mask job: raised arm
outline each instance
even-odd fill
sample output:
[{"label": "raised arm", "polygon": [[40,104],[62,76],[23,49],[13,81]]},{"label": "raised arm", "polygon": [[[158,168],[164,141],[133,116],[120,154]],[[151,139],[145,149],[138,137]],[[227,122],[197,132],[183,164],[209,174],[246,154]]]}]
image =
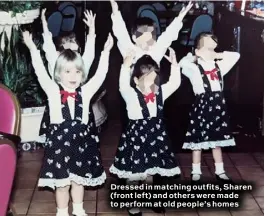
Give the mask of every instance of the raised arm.
[{"label": "raised arm", "polygon": [[172,42],[178,39],[179,32],[181,29],[183,25],[182,21],[190,9],[191,9],[193,5],[190,1],[189,4],[188,3],[187,7],[183,7],[179,14],[171,23],[161,35],[158,39],[156,44],[154,48],[154,52],[152,53],[152,57],[158,62],[160,62],[164,56],[168,48],[169,47],[170,47]]},{"label": "raised arm", "polygon": [[42,59],[40,55],[40,51],[38,50],[36,46],[32,40],[32,36],[28,31],[24,31],[26,32],[23,32],[23,38],[26,45],[29,48],[31,56],[32,62],[33,67],[38,78],[40,84],[43,89],[46,93],[50,91],[52,88],[50,87],[55,85],[54,81],[50,79],[50,78],[48,75],[44,65]]},{"label": "raised arm", "polygon": [[101,86],[105,79],[109,68],[109,55],[110,51],[113,46],[113,39],[111,35],[109,34],[107,42],[105,44],[104,49],[101,53],[100,62],[99,60],[98,68],[95,74],[83,87],[84,91],[92,97],[98,90]]},{"label": "raised arm", "polygon": [[162,85],[162,89],[164,100],[168,98],[171,94],[175,92],[178,88],[180,86],[181,80],[180,68],[177,62],[175,53],[173,49],[171,48],[169,48],[170,52],[170,56],[165,56],[171,64],[171,70],[169,80],[168,82]]},{"label": "raised arm", "polygon": [[96,15],[93,15],[92,11],[85,10],[87,11],[84,12],[85,18],[83,20],[88,27],[89,29],[89,33],[87,36],[87,38],[84,52],[82,57],[84,62],[85,70],[86,75],[88,75],[92,64],[95,57],[95,40],[96,36],[95,31],[95,21]]},{"label": "raised arm", "polygon": [[43,49],[45,53],[46,58],[48,62],[49,73],[52,78],[53,78],[55,65],[56,61],[58,57],[57,51],[55,45],[54,45],[51,32],[49,31],[47,21],[45,15],[46,9],[43,9],[42,12],[41,17],[43,29],[43,41],[44,41],[43,45]]},{"label": "raised arm", "polygon": [[226,51],[222,53],[217,53],[216,59],[222,59],[218,61],[217,62],[217,63],[220,69],[222,76],[226,75],[232,68],[237,62],[239,60],[240,56],[241,55],[237,52],[230,52]]},{"label": "raised arm", "polygon": [[122,17],[121,13],[119,10],[117,2],[113,1],[115,0],[110,0],[112,9],[112,14],[111,16],[113,25],[112,30],[113,28],[113,32],[118,41],[117,45],[124,59],[129,50],[133,49],[134,45],[132,42],[129,34],[124,21]]},{"label": "raised arm", "polygon": [[126,56],[124,59],[124,61],[121,67],[119,81],[119,89],[122,95],[124,94],[122,93],[128,93],[128,91],[132,91],[133,90],[131,86],[130,87],[131,71],[131,67],[133,63],[135,55],[135,53],[134,51],[130,51]]}]

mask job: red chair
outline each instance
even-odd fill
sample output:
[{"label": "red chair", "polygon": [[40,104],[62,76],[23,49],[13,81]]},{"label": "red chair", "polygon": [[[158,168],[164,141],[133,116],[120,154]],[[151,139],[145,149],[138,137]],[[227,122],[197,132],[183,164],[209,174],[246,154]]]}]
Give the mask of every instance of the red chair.
[{"label": "red chair", "polygon": [[20,124],[21,116],[20,106],[18,101],[15,95],[5,86],[1,84],[0,85],[0,132],[3,132],[9,134],[19,135]]},{"label": "red chair", "polygon": [[9,200],[12,188],[16,167],[16,159],[17,157],[15,145],[9,140],[5,139],[1,139],[3,140],[0,140],[0,192],[1,190],[0,197],[0,216],[5,216],[8,208]]},{"label": "red chair", "polygon": [[[9,200],[12,189],[13,181],[16,169],[16,164],[17,158],[16,149],[14,144],[11,140],[4,138],[0,136],[0,216],[5,216],[7,211]],[[14,135],[19,136],[21,114],[20,107],[19,103],[15,95],[4,85],[0,84],[0,134],[9,135]]]}]

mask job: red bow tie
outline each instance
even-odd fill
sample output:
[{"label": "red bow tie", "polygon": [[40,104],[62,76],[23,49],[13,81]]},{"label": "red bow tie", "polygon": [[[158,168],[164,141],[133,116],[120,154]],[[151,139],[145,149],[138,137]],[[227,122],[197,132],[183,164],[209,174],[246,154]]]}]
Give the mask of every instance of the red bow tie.
[{"label": "red bow tie", "polygon": [[144,95],[145,102],[148,103],[149,101],[154,102],[155,98],[155,95],[152,91],[150,94],[146,95]]},{"label": "red bow tie", "polygon": [[62,97],[62,103],[65,103],[67,101],[68,97],[71,97],[77,99],[74,97],[78,94],[75,92],[71,93],[67,91],[62,90],[61,92],[60,90],[60,94],[64,97]]},{"label": "red bow tie", "polygon": [[210,71],[205,71],[206,76],[207,75],[210,75],[211,80],[216,80],[214,79],[219,80],[217,73],[218,70],[216,68]]}]

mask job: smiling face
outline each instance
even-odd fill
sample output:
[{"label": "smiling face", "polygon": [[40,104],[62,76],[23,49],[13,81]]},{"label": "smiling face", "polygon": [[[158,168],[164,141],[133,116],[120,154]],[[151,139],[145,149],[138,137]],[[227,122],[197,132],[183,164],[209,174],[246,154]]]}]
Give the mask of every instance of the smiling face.
[{"label": "smiling face", "polygon": [[54,74],[55,80],[59,83],[60,83],[67,88],[71,89],[75,89],[79,87],[85,80],[84,68],[84,64],[81,55],[69,49],[68,50],[64,50],[60,55],[57,60],[55,68],[55,76]]},{"label": "smiling face", "polygon": [[82,72],[77,68],[73,62],[67,62],[65,66],[60,73],[59,78],[60,76],[61,83],[66,87],[70,89],[74,89],[78,88],[81,84],[82,80]]}]

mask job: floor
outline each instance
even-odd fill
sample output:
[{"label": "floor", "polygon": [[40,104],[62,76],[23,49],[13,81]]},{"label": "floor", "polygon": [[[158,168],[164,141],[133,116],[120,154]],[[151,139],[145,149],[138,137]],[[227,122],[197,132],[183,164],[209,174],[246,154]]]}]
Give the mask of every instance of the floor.
[{"label": "floor", "polygon": [[[225,168],[234,181],[254,181],[256,186],[255,190],[247,194],[244,199],[243,204],[240,210],[234,211],[228,209],[212,210],[182,210],[168,209],[164,216],[171,216],[175,215],[180,216],[247,216],[259,216],[264,215],[264,153],[224,153]],[[37,181],[43,155],[43,149],[32,152],[23,152],[19,158],[13,193],[11,200],[11,207],[14,213],[19,216],[51,216],[55,215],[56,209],[53,193],[49,191],[42,191],[37,188]],[[119,140],[120,125],[114,123],[109,125],[108,129],[103,132],[101,138],[101,149],[104,166],[108,176],[107,182],[103,188],[95,190],[87,190],[85,194],[84,206],[89,216],[123,216],[127,215],[125,210],[110,209],[108,201],[108,186],[111,181],[116,180],[108,174],[108,169],[112,162],[116,150],[116,146]],[[178,153],[177,156],[182,172],[181,179],[189,179],[191,167],[191,154],[187,153]],[[203,174],[206,178],[214,178],[213,162],[210,152],[203,154],[202,168]],[[143,209],[144,216],[162,215],[152,213],[150,210]]]}]

